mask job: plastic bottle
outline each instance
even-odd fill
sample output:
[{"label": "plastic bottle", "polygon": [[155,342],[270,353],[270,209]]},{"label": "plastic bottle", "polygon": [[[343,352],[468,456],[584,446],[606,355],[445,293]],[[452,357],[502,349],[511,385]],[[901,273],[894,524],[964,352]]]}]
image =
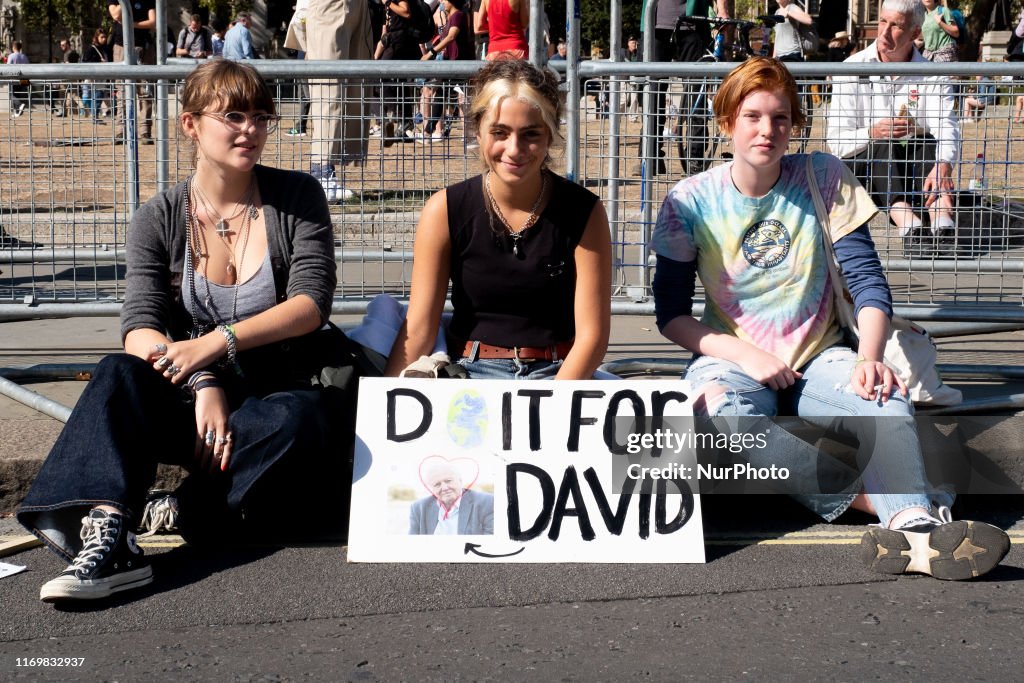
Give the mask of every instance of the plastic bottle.
[{"label": "plastic bottle", "polygon": [[715,38],[714,43],[713,55],[717,61],[725,61],[725,36],[720,32]]},{"label": "plastic bottle", "polygon": [[984,153],[978,153],[976,159],[974,173],[969,183],[969,190],[980,192],[986,190],[985,173],[985,158]]}]

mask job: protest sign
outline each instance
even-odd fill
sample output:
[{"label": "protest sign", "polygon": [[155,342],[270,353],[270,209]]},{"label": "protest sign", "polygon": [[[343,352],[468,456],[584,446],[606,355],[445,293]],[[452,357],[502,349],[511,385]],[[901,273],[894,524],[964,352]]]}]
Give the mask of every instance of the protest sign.
[{"label": "protest sign", "polygon": [[551,381],[363,379],[360,385],[348,559],[355,562],[704,562],[699,495],[687,483],[667,479],[613,480],[613,459],[626,457],[630,418],[693,415],[688,386],[684,381]]}]

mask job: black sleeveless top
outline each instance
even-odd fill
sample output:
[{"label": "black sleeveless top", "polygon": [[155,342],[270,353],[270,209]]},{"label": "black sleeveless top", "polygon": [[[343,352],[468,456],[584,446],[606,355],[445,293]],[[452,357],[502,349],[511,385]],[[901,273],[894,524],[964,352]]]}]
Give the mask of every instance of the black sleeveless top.
[{"label": "black sleeveless top", "polygon": [[475,341],[504,347],[552,345],[573,339],[575,335],[574,301],[576,278],[575,251],[598,197],[584,188],[552,173],[550,177],[553,185],[548,204],[537,221],[519,242],[519,257],[513,253],[511,239],[504,232],[504,225],[495,217],[495,230],[501,231],[497,237],[491,229],[483,192],[483,175],[447,187],[448,220],[451,245],[451,269],[453,317],[449,326],[449,337],[456,343]]}]

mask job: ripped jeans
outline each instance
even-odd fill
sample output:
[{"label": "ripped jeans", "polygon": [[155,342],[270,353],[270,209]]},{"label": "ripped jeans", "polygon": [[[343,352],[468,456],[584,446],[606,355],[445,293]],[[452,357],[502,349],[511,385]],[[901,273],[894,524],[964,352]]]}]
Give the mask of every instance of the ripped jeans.
[{"label": "ripped jeans", "polygon": [[[706,355],[693,359],[684,376],[691,384],[695,395],[705,399],[706,415],[738,432],[766,432],[767,447],[747,450],[746,460],[754,467],[787,467],[791,477],[779,488],[829,522],[846,510],[860,491],[865,492],[884,526],[900,511],[910,508],[952,504],[951,494],[933,490],[926,478],[911,403],[895,390],[886,403],[861,399],[848,384],[856,362],[856,353],[846,346],[830,347],[799,369],[803,375],[793,386],[777,392],[752,379],[735,363]],[[846,439],[857,441],[857,471],[823,450],[787,431],[770,419],[780,414],[797,416]],[[836,493],[833,483],[851,480],[853,484]],[[707,391],[716,384],[723,392]]]}]

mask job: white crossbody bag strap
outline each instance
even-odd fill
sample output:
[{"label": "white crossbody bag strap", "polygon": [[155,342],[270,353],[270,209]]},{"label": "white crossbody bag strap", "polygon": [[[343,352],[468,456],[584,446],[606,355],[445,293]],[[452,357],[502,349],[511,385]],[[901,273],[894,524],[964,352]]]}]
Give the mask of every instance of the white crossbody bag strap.
[{"label": "white crossbody bag strap", "polygon": [[814,172],[813,159],[813,154],[808,154],[806,164],[807,183],[811,193],[820,229],[822,241],[825,251],[828,270],[832,288],[835,315],[840,326],[857,335],[857,325],[852,302],[847,297],[848,290],[845,279],[839,267],[834,247],[831,238],[831,228],[829,214],[827,210]]}]

